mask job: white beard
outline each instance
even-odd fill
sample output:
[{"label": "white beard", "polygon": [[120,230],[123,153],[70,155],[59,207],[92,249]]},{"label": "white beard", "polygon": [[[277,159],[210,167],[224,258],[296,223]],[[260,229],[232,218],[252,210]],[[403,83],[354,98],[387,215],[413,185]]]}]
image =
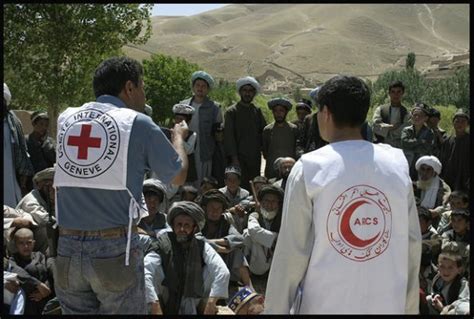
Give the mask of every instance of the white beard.
[{"label": "white beard", "polygon": [[267,210],[262,207],[260,207],[260,211],[263,217],[268,220],[273,220],[278,212],[278,210],[270,211]]},{"label": "white beard", "polygon": [[433,179],[434,178],[430,178],[430,179],[426,181],[418,180],[416,183],[417,187],[422,190],[426,190],[431,186]]}]

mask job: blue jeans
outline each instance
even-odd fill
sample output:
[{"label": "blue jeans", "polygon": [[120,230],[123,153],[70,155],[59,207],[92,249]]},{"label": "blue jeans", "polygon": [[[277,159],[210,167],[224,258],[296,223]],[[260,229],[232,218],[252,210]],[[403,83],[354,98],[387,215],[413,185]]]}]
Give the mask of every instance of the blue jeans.
[{"label": "blue jeans", "polygon": [[60,303],[63,314],[146,314],[143,252],[137,234],[132,234],[129,266],[125,266],[126,236],[114,239],[105,239],[97,237],[65,236],[60,236],[58,243],[58,253],[56,261],[55,286],[56,294]]}]

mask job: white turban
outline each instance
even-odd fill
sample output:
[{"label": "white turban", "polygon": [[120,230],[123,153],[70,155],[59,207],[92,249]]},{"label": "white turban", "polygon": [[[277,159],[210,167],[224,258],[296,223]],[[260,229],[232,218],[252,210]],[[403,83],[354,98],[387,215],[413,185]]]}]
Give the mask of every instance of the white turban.
[{"label": "white turban", "polygon": [[252,77],[248,76],[239,79],[236,84],[237,88],[237,91],[240,91],[240,88],[245,85],[250,85],[256,89],[257,93],[260,91],[260,85],[256,79]]},{"label": "white turban", "polygon": [[6,83],[4,83],[4,98],[8,107],[9,103],[10,105],[11,97],[11,93]]},{"label": "white turban", "polygon": [[438,175],[441,173],[442,165],[438,158],[434,156],[421,156],[416,162],[415,166],[416,170],[419,170],[420,166],[423,164],[427,165],[433,168],[433,169]]}]

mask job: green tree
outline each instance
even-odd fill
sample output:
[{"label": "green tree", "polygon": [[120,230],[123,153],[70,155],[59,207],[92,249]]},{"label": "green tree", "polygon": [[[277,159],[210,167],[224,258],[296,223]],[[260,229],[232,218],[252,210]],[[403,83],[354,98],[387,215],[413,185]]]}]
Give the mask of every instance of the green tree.
[{"label": "green tree", "polygon": [[[40,105],[48,108],[49,117],[55,120],[61,110],[68,106],[77,106],[93,98],[91,85],[94,70],[103,59],[120,54],[120,48],[127,44],[144,44],[151,34],[151,22],[150,17],[152,4],[143,5],[135,4],[42,4],[38,3],[18,4],[4,4],[4,68],[6,80],[12,91],[17,106],[24,109],[36,108]],[[56,120],[50,121],[51,133],[55,134]]]},{"label": "green tree", "polygon": [[200,69],[198,65],[191,63],[180,57],[175,58],[161,54],[153,54],[150,60],[143,60],[144,72],[145,89],[148,103],[153,107],[153,120],[163,126],[167,126],[173,114],[172,109],[173,105],[191,95],[191,77],[192,73]]},{"label": "green tree", "polygon": [[230,106],[235,103],[240,99],[237,93],[235,84],[229,82],[223,79],[218,79],[214,88],[209,92],[209,98],[221,104],[222,110],[223,112]]},{"label": "green tree", "polygon": [[408,54],[406,60],[406,68],[407,70],[412,69],[414,69],[415,61],[416,61],[416,57],[415,53],[411,52],[409,53]]}]

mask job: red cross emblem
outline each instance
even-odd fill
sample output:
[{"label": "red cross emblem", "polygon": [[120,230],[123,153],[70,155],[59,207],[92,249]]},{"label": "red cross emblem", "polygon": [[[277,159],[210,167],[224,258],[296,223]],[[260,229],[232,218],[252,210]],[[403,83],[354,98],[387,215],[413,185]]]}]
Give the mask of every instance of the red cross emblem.
[{"label": "red cross emblem", "polygon": [[88,148],[92,147],[93,148],[100,148],[101,142],[101,138],[95,138],[90,136],[91,133],[92,125],[88,124],[82,124],[80,136],[69,136],[67,144],[69,146],[78,146],[78,159],[87,160],[88,156]]}]

